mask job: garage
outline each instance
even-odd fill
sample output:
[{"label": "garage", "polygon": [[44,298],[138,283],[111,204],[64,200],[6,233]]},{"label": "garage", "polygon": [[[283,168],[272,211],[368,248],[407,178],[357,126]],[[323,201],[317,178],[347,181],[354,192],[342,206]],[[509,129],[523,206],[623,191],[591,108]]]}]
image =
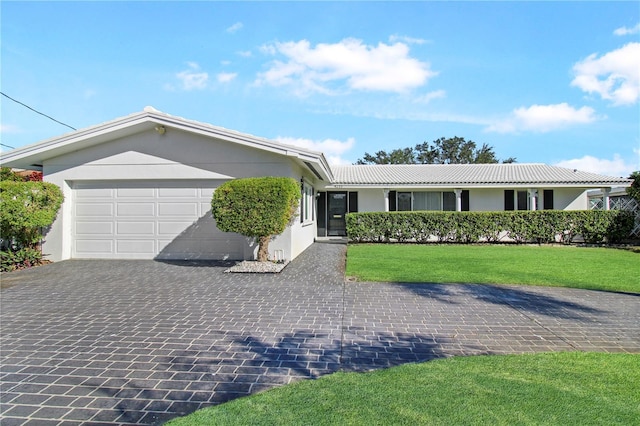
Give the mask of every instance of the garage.
[{"label": "garage", "polygon": [[[21,169],[42,171],[44,181],[57,185],[63,191],[64,201],[53,224],[46,230],[42,244],[43,256],[53,262],[74,258],[103,259],[248,260],[255,258],[256,246],[253,240],[234,233],[224,233],[218,230],[210,213],[210,205],[214,189],[229,180],[249,177],[280,176],[293,178],[311,188],[331,179],[332,173],[324,156],[320,153],[161,112],[147,106],[142,111],[0,154],[3,166]],[[316,233],[314,217],[309,215],[303,221],[298,218],[269,244],[271,258],[293,259],[313,243]]]},{"label": "garage", "polygon": [[213,191],[223,180],[154,181],[85,181],[72,183],[73,209],[71,258],[136,259],[242,259],[244,255],[245,238],[237,234],[220,232],[217,228],[210,212]]}]

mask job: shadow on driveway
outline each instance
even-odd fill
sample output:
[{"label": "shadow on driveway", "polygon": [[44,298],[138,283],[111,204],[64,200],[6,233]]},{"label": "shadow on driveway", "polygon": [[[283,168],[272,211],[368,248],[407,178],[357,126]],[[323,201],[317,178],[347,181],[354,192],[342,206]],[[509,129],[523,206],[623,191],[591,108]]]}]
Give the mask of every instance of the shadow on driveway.
[{"label": "shadow on driveway", "polygon": [[278,274],[224,274],[228,263],[131,261],[67,261],[2,276],[3,286],[0,301],[0,398],[3,410],[0,419],[3,426],[28,423],[62,423],[157,424],[202,408],[299,380],[315,378],[338,371],[364,371],[458,355],[497,354],[571,350],[640,352],[640,305],[637,297],[610,293],[573,290],[472,285],[344,283],[344,244],[315,244]]}]

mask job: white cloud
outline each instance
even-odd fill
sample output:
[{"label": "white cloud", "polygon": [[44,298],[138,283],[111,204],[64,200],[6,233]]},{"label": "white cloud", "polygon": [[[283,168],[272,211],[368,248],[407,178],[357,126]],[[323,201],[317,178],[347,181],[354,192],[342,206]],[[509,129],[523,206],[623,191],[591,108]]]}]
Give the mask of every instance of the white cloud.
[{"label": "white cloud", "polygon": [[400,42],[404,42],[410,44],[417,44],[419,45],[424,44],[429,42],[428,40],[406,36],[401,36],[396,34],[389,36],[389,40],[391,43]]},{"label": "white cloud", "polygon": [[620,48],[607,53],[598,58],[596,54],[591,55],[575,64],[573,68],[576,75],[571,84],[588,93],[597,93],[604,99],[612,101],[614,105],[630,105],[636,103],[640,96],[640,42],[631,42]]},{"label": "white cloud", "polygon": [[319,141],[314,141],[310,139],[301,138],[283,137],[278,136],[275,140],[283,144],[294,146],[314,151],[321,152],[326,156],[328,162],[335,165],[346,164],[350,164],[350,162],[341,158],[344,153],[352,149],[355,144],[355,138],[349,138],[345,141],[341,141],[336,139],[326,139]]},{"label": "white cloud", "polygon": [[189,91],[198,89],[199,90],[205,89],[207,85],[209,77],[208,73],[204,72],[199,72],[200,68],[198,64],[194,62],[189,62],[188,65],[189,69],[180,72],[175,75],[181,83],[181,89]]},{"label": "white cloud", "polygon": [[501,133],[513,133],[521,131],[527,131],[543,133],[568,127],[572,125],[581,124],[588,124],[598,119],[593,109],[585,106],[579,109],[576,109],[566,103],[561,104],[543,105],[533,105],[527,108],[521,107],[514,110],[509,118],[494,123],[485,128],[485,131]]},{"label": "white cloud", "polygon": [[446,91],[442,90],[438,90],[419,96],[415,97],[412,101],[414,103],[419,103],[426,104],[431,102],[432,100],[446,97]]},{"label": "white cloud", "polygon": [[233,80],[237,77],[237,73],[218,73],[216,77],[218,82],[223,83],[227,83],[232,81]]},{"label": "white cloud", "polygon": [[226,32],[233,34],[243,28],[243,24],[241,22],[237,22],[235,23],[226,29]]},{"label": "white cloud", "polygon": [[409,47],[403,43],[388,44],[380,43],[376,46],[364,45],[361,40],[351,38],[332,44],[319,43],[314,47],[306,40],[265,45],[260,48],[264,54],[284,56],[284,61],[276,60],[271,63],[268,70],[259,74],[255,84],[278,86],[292,86],[296,94],[303,95],[314,93],[334,94],[347,90],[402,92],[424,85],[428,79],[438,74],[430,70],[430,65],[409,56]]},{"label": "white cloud", "polygon": [[264,44],[259,47],[260,51],[264,54],[269,55],[275,55],[277,54],[277,50],[275,46],[273,45]]},{"label": "white cloud", "polygon": [[613,159],[596,158],[592,156],[586,155],[584,157],[575,159],[563,160],[555,164],[557,166],[610,176],[628,177],[632,171],[636,170],[633,164],[628,163],[618,154],[614,154]]},{"label": "white cloud", "polygon": [[640,33],[640,23],[639,23],[634,26],[635,27],[629,28],[624,26],[616,29],[614,32],[614,35],[621,36],[630,35],[638,33]]},{"label": "white cloud", "polygon": [[237,52],[236,52],[239,56],[247,58],[252,56],[252,52],[250,51],[239,51]]}]

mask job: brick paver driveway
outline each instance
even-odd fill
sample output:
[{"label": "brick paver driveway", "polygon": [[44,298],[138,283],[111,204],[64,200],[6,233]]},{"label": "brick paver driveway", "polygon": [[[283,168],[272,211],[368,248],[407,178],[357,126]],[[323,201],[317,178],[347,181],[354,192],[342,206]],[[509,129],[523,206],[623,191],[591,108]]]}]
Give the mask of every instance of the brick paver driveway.
[{"label": "brick paver driveway", "polygon": [[468,285],[422,285],[343,283],[344,244],[315,244],[278,275],[223,274],[224,265],[209,263],[167,263],[148,261],[67,261],[2,276],[0,362],[2,425],[25,424],[156,424],[200,408],[303,378],[316,377],[339,370],[365,370],[452,355],[569,350],[640,352],[640,296],[565,289]]}]

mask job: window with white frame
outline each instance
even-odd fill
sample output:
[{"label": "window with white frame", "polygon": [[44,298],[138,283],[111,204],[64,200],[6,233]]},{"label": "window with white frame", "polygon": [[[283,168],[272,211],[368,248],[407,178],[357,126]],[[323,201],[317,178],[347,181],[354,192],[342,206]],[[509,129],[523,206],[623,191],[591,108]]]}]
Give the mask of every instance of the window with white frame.
[{"label": "window with white frame", "polygon": [[302,185],[300,208],[300,213],[301,223],[306,223],[311,222],[315,220],[314,207],[314,188],[307,182],[303,180]]},{"label": "window with white frame", "polygon": [[456,211],[456,194],[452,192],[426,191],[416,191],[412,192],[397,192],[397,211]]}]

